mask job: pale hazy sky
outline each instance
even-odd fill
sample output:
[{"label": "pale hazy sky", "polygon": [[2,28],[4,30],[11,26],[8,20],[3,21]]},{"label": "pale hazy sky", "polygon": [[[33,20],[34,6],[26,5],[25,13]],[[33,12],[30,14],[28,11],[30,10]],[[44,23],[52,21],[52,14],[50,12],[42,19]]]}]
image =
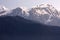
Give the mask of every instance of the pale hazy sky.
[{"label": "pale hazy sky", "polygon": [[60,0],[0,0],[0,5],[3,5],[9,8],[13,8],[20,7],[26,7],[31,8],[33,6],[38,5],[44,3],[42,4],[47,3],[53,5],[56,9],[60,10]]}]

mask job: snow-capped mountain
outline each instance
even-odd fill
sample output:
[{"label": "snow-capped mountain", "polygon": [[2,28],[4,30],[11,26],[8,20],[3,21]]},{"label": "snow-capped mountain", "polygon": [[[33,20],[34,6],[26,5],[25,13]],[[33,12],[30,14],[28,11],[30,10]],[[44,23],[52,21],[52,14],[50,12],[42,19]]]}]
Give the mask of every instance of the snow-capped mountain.
[{"label": "snow-capped mountain", "polygon": [[[27,18],[28,15],[29,17],[29,13],[27,12],[28,10],[26,8],[26,10],[20,7],[16,7],[18,8],[13,9],[8,12],[7,12],[5,16],[20,16],[26,18]],[[3,14],[3,16],[4,16],[4,15]]]},{"label": "snow-capped mountain", "polygon": [[8,11],[9,9],[4,6],[0,5],[0,16],[5,15]]},{"label": "snow-capped mountain", "polygon": [[[41,23],[48,24],[48,25],[54,25],[54,23],[60,22],[58,20],[60,20],[60,17],[59,16],[60,16],[60,14],[58,12],[52,5],[49,5],[49,4],[42,4],[42,5],[38,5],[33,8],[29,12],[32,21],[33,20]],[[54,20],[56,20],[54,21]],[[55,22],[55,21],[57,21]],[[56,26],[56,24],[55,25]],[[57,25],[58,26],[58,25]]]},{"label": "snow-capped mountain", "polygon": [[56,15],[58,15],[58,11],[51,5],[47,4],[40,4],[42,5],[38,5],[35,7],[31,9],[36,10],[36,12],[43,15],[46,14],[50,14],[51,16],[51,14],[55,16]]},{"label": "snow-capped mountain", "polygon": [[0,6],[0,12],[5,11],[6,11],[8,10],[9,9],[4,6]]},{"label": "snow-capped mountain", "polygon": [[[40,4],[42,5],[38,5],[34,7],[33,7],[30,9],[25,8],[21,7],[18,7],[9,11],[8,11],[4,14],[2,15],[5,16],[19,16],[24,18],[30,20],[40,23],[46,24],[47,25],[60,26],[59,23],[60,25],[59,19],[60,21],[60,15],[58,11],[51,5],[47,4]],[[3,7],[2,6],[1,11],[3,9],[4,10],[7,8]],[[1,13],[0,15],[2,16]]]}]

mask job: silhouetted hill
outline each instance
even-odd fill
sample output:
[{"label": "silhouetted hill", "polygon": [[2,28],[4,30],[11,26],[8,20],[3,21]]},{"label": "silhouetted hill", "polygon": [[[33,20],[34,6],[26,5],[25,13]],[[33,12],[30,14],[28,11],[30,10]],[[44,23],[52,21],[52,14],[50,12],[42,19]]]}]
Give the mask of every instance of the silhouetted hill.
[{"label": "silhouetted hill", "polygon": [[[0,17],[0,33],[3,39],[3,36],[2,35],[4,35],[4,34],[6,35],[7,34],[7,35],[20,35],[20,36],[26,35],[27,36],[27,35],[34,35],[34,36],[37,35],[37,36],[40,36],[40,39],[41,37],[43,38],[43,37],[48,37],[49,36],[49,40],[51,38],[51,36],[58,36],[59,35],[60,38],[60,27],[57,27],[57,26],[48,26],[48,25],[44,25],[44,24],[36,23],[36,22],[28,20],[18,16],[2,16]],[[42,38],[41,40],[43,40]],[[44,36],[42,37],[42,36]],[[13,40],[13,39],[12,39]],[[21,39],[20,39],[21,40]]]},{"label": "silhouetted hill", "polygon": [[[21,17],[18,17],[18,16],[2,16],[2,17],[0,17],[0,28],[1,28],[1,31],[0,31],[1,33],[23,33],[23,34],[26,33],[27,34],[27,33],[34,33],[35,34],[35,33],[47,34],[47,33],[54,33],[55,34],[55,33],[58,33],[58,31],[60,31],[60,27],[57,27],[57,26],[47,26],[48,25],[40,24],[40,23],[37,23],[33,21],[27,20]],[[60,33],[60,32],[59,33]]]}]

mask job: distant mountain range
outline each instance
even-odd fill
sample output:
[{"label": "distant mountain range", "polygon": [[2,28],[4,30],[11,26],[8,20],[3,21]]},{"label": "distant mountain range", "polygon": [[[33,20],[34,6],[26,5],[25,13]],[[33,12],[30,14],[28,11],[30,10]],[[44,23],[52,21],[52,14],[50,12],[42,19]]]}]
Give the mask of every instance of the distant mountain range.
[{"label": "distant mountain range", "polygon": [[[33,8],[27,9],[27,8],[23,8],[23,7],[17,7],[17,8],[10,10],[4,7],[4,6],[2,6],[0,7],[0,36],[1,36],[1,39],[0,40],[10,40],[11,39],[12,40],[14,39],[14,40],[17,40],[18,39],[18,40],[22,40],[20,39],[22,37],[22,39],[24,39],[24,40],[28,40],[28,38],[25,38],[25,39],[22,36],[25,36],[26,37],[26,36],[29,36],[30,39],[29,39],[30,40],[31,38],[35,40],[37,40],[38,39],[38,40],[57,40],[60,39],[60,14],[59,14],[60,12],[58,11],[54,7],[52,7],[52,5],[49,5],[49,4],[41,4],[41,5],[37,5],[37,6],[32,7]],[[17,35],[21,37],[17,37]],[[34,36],[34,37],[30,37],[30,36]],[[36,36],[36,39],[35,36]],[[39,36],[37,37],[37,36]],[[15,36],[16,36],[16,37]],[[10,38],[11,37],[11,38]],[[10,38],[10,39],[9,38]],[[19,38],[19,39],[18,38]],[[39,39],[38,39],[39,38]]]},{"label": "distant mountain range", "polygon": [[6,8],[3,6],[0,7],[0,16],[19,16],[24,18],[28,20],[31,20],[36,22],[41,23],[48,25],[56,26],[60,26],[60,12],[53,7],[52,5],[46,4],[40,4],[42,5],[38,5],[31,8],[30,9],[22,7],[18,7],[14,9],[10,10],[7,9],[9,8]]}]

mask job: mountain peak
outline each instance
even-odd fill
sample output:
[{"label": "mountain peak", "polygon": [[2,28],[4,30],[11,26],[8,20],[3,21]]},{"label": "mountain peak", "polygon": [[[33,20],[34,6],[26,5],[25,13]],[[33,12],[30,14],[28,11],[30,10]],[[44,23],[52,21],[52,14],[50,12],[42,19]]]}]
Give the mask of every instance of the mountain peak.
[{"label": "mountain peak", "polygon": [[9,9],[4,6],[0,5],[0,12],[3,11],[5,11]]},{"label": "mountain peak", "polygon": [[[58,12],[52,5],[48,4],[42,4],[40,5],[35,6],[31,9],[36,10],[34,11],[40,14],[53,14],[55,15],[56,12],[58,15]],[[42,12],[43,13],[41,13],[41,12]]]},{"label": "mountain peak", "polygon": [[24,11],[28,11],[28,8],[26,7],[19,7]]},{"label": "mountain peak", "polygon": [[44,7],[48,7],[53,5],[47,4],[42,4],[38,6],[42,7],[40,6]]},{"label": "mountain peak", "polygon": [[33,8],[42,7],[40,8],[45,7],[54,7],[52,5],[45,3],[47,4],[42,4],[35,6],[33,6]]}]

